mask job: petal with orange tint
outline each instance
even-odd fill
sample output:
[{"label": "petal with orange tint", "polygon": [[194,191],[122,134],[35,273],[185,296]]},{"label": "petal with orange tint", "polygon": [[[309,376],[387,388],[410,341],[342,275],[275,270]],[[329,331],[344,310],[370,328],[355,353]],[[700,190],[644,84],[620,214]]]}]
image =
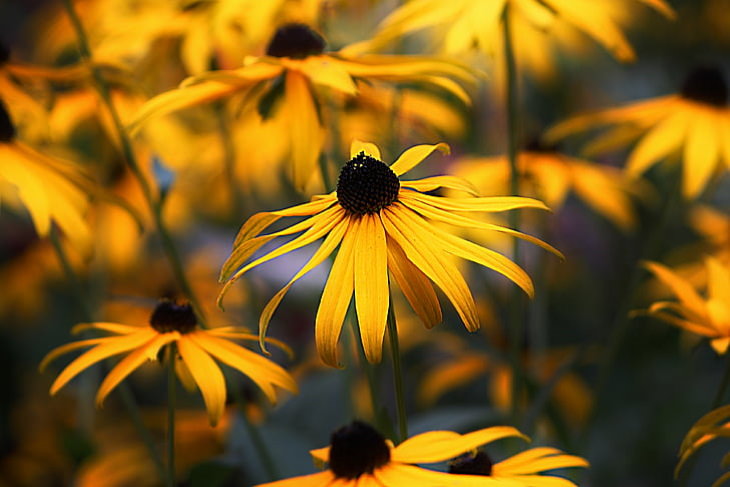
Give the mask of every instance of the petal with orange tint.
[{"label": "petal with orange tint", "polygon": [[223,414],[226,398],[226,387],[224,377],[219,367],[206,351],[191,339],[191,334],[185,334],[177,342],[177,348],[201,392],[205,403],[211,425],[215,426]]}]

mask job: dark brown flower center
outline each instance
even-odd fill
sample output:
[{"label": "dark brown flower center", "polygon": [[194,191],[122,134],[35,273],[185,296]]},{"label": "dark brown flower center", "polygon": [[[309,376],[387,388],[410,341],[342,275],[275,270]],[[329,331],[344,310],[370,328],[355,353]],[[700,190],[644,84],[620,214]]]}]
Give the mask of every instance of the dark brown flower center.
[{"label": "dark brown flower center", "polygon": [[392,203],[397,199],[400,186],[399,179],[385,163],[361,152],[345,164],[340,173],[337,186],[337,195],[339,203],[344,209],[353,214],[362,215],[378,212]]},{"label": "dark brown flower center", "polygon": [[150,324],[152,328],[161,333],[166,333],[176,331],[180,333],[187,333],[195,329],[197,324],[196,317],[191,305],[187,303],[179,304],[171,300],[162,300],[154,310],[150,318]]},{"label": "dark brown flower center", "polygon": [[478,451],[465,454],[451,462],[449,466],[449,473],[456,474],[463,474],[485,476],[490,476],[492,472],[493,463],[490,457],[484,452],[478,449]]},{"label": "dark brown flower center", "polygon": [[721,108],[726,106],[728,101],[728,88],[721,70],[715,67],[709,67],[706,66],[697,68],[690,73],[683,83],[681,90],[681,95],[685,98],[698,102]]},{"label": "dark brown flower center", "polygon": [[390,462],[390,450],[383,436],[371,426],[363,422],[353,421],[352,423],[339,429],[332,434],[329,458],[330,469],[338,478],[353,479],[357,478],[364,474],[372,473],[376,469]]},{"label": "dark brown flower center", "polygon": [[10,142],[14,139],[16,135],[16,131],[9,114],[1,98],[0,101],[0,142],[6,143]]},{"label": "dark brown flower center", "polygon": [[326,45],[324,38],[304,24],[296,23],[291,23],[283,26],[278,29],[269,43],[266,50],[266,55],[277,57],[286,57],[296,59],[303,59],[309,56],[318,55],[322,53]]}]

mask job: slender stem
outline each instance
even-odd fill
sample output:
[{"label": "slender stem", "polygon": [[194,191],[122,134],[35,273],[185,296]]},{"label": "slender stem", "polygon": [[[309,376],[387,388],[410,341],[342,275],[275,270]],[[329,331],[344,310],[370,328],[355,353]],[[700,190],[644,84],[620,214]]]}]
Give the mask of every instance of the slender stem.
[{"label": "slender stem", "polygon": [[730,354],[727,354],[727,362],[724,374],[720,385],[717,391],[714,399],[712,405],[711,410],[717,409],[722,404],[725,394],[730,383]]},{"label": "slender stem", "polygon": [[405,441],[408,437],[408,431],[404,389],[403,382],[403,377],[399,347],[397,327],[393,309],[392,298],[388,309],[387,326],[392,360],[397,412],[400,441]]},{"label": "slender stem", "polygon": [[[510,16],[511,3],[507,2],[504,9],[502,21],[506,79],[507,116],[508,138],[508,157],[510,169],[510,194],[516,195],[519,191],[518,147],[520,125],[518,105],[518,75],[513,46]],[[519,412],[519,403],[524,375],[521,363],[524,308],[524,298],[521,294],[521,290],[515,287],[510,300],[510,320],[511,364],[513,371],[513,375],[511,395],[511,411],[513,422],[517,424]],[[509,214],[509,224],[513,229],[518,229],[520,222],[520,216],[518,212],[512,210]],[[514,262],[519,264],[520,256],[518,239],[513,239],[512,253]]]},{"label": "slender stem", "polygon": [[167,366],[168,370],[167,379],[167,438],[167,470],[166,483],[167,487],[174,487],[176,475],[175,472],[175,426],[176,380],[175,366],[176,354],[176,346],[174,342],[168,346],[168,362]]},{"label": "slender stem", "polygon": [[144,197],[151,211],[163,247],[179,285],[195,309],[200,323],[205,326],[206,321],[200,304],[184,272],[182,261],[169,231],[164,222],[162,211],[162,200],[157,197],[138,162],[131,142],[112,99],[109,87],[100,70],[93,62],[85,30],[76,12],[71,0],[62,0],[77,37],[79,51],[82,58],[88,65],[97,90],[103,103],[109,112],[118,135],[122,153],[127,165],[134,175],[140,185]]},{"label": "slender stem", "polygon": [[232,215],[235,217],[243,214],[243,205],[241,199],[241,195],[239,191],[235,172],[236,156],[236,150],[228,121],[227,113],[223,105],[219,104],[216,108],[216,112],[223,149],[224,167],[224,172],[230,195]]}]

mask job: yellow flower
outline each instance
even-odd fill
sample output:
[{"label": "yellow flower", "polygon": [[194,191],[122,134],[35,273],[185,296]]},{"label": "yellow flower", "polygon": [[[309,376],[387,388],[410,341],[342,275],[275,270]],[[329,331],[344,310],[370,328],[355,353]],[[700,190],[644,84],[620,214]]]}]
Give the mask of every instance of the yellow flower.
[{"label": "yellow flower", "polygon": [[304,24],[288,24],[278,29],[267,47],[266,56],[247,58],[243,67],[235,70],[210,71],[183,81],[179,88],[158,95],[143,105],[131,127],[134,132],[152,116],[165,114],[184,108],[239,94],[243,99],[240,106],[244,109],[257,109],[263,119],[270,119],[282,128],[273,141],[260,143],[286,145],[290,148],[293,180],[301,190],[317,171],[317,163],[324,141],[320,109],[327,107],[328,103],[320,103],[314,88],[326,88],[347,96],[357,96],[359,80],[423,83],[442,88],[468,102],[468,96],[460,85],[453,80],[472,81],[474,76],[465,68],[450,62],[422,57],[369,55],[349,56],[340,52],[324,52],[325,40]]},{"label": "yellow flower", "polygon": [[40,366],[41,370],[52,360],[70,351],[91,346],[92,348],[77,358],[62,371],[51,386],[50,393],[54,394],[83,370],[104,359],[126,352],[131,352],[112,369],[101,384],[96,397],[99,406],[109,393],[132,372],[149,360],[157,360],[161,348],[172,343],[176,344],[180,360],[176,361],[176,367],[182,380],[191,377],[200,389],[204,399],[211,424],[215,425],[223,414],[226,398],[226,388],[224,376],[212,356],[243,373],[258,385],[272,402],[276,400],[275,386],[293,392],[297,390],[296,384],[289,374],[277,364],[251,351],[233,343],[229,339],[252,340],[254,336],[237,327],[223,327],[207,330],[198,328],[192,308],[189,304],[178,305],[170,301],[163,301],[155,308],[148,325],[143,326],[101,322],[77,325],[74,332],[93,329],[109,332],[117,336],[88,339],[64,345],[53,350],[44,358]]},{"label": "yellow flower", "polygon": [[685,80],[680,93],[660,97],[594,113],[575,117],[557,125],[548,132],[547,138],[555,140],[570,134],[603,125],[617,125],[591,143],[586,152],[603,152],[621,147],[640,137],[640,141],[632,151],[627,162],[626,169],[629,176],[637,177],[662,159],[682,149],[683,155],[683,195],[689,199],[699,196],[714,174],[730,169],[730,113],[727,86],[721,71],[713,67],[702,67],[694,70]]},{"label": "yellow flower", "polygon": [[[266,305],[259,322],[260,338],[264,337],[272,315],[285,294],[296,281],[323,261],[340,245],[322,295],[315,323],[316,342],[321,358],[329,365],[337,365],[336,349],[344,318],[353,294],[365,352],[370,362],[379,362],[390,299],[388,270],[425,325],[430,328],[442,321],[441,310],[438,299],[430,281],[434,282],[452,302],[466,327],[472,332],[479,327],[475,304],[467,283],[452,262],[450,255],[467,259],[499,272],[517,284],[529,295],[533,295],[532,281],[525,271],[503,255],[451,234],[430,222],[441,222],[461,227],[496,231],[527,240],[560,255],[558,251],[538,239],[499,225],[484,223],[465,215],[469,213],[508,211],[519,208],[548,209],[541,201],[519,197],[496,197],[452,198],[435,196],[425,193],[440,188],[459,189],[475,195],[475,190],[467,181],[451,176],[439,176],[411,181],[400,181],[399,176],[409,171],[435,150],[449,151],[445,144],[415,146],[407,150],[389,167],[382,161],[379,149],[373,144],[354,141],[350,152],[352,159],[342,167],[336,192],[314,197],[311,202],[278,211],[257,213],[246,222],[237,236],[232,253],[221,269],[221,280],[228,281],[221,292],[219,302],[229,287],[247,271],[265,262],[324,238],[322,245],[302,269]],[[304,232],[289,242],[244,265],[257,249],[274,238]],[[263,235],[258,235],[276,221],[285,216],[306,216],[311,217],[280,231]]]},{"label": "yellow flower", "polygon": [[[683,440],[681,445],[679,454],[680,458],[675,469],[675,478],[679,477],[680,473],[689,460],[697,451],[708,443],[719,438],[727,438],[730,434],[730,405],[726,405],[713,410],[706,414],[695,423]],[[711,487],[719,487],[730,480],[730,472],[726,472],[713,483]],[[723,460],[722,467],[727,468],[727,453]]]},{"label": "yellow flower", "polygon": [[[327,487],[331,486],[346,487],[420,487],[465,486],[546,487],[558,485],[575,486],[573,482],[560,478],[540,475],[541,471],[571,467],[587,467],[588,463],[580,457],[565,454],[554,448],[533,448],[494,464],[484,451],[474,452],[477,447],[503,438],[518,437],[527,440],[517,429],[505,426],[490,427],[463,435],[449,431],[433,431],[413,436],[396,447],[369,425],[358,420],[334,432],[331,437],[330,446],[309,452],[315,460],[329,463],[329,468],[322,472],[259,485],[258,487]],[[468,454],[453,462],[449,473],[430,470],[414,465],[441,462]]]},{"label": "yellow flower", "polygon": [[[518,165],[521,176],[522,189],[521,193],[533,195],[545,201],[547,205],[556,210],[562,206],[570,190],[596,211],[610,220],[622,230],[627,231],[634,228],[636,221],[630,197],[633,188],[622,176],[618,169],[563,155],[553,148],[534,143],[519,154]],[[458,161],[452,166],[454,174],[471,182],[482,192],[492,194],[502,194],[509,189],[509,163],[505,155],[486,158],[465,158]]]},{"label": "yellow flower", "polygon": [[42,154],[17,139],[15,128],[1,99],[0,100],[0,178],[0,199],[10,200],[13,204],[18,197],[30,214],[37,232],[42,236],[47,236],[51,228],[51,222],[56,223],[71,242],[81,250],[89,250],[92,240],[90,230],[84,218],[88,205],[87,190],[90,182],[79,171],[70,164]]},{"label": "yellow flower", "polygon": [[691,284],[663,265],[653,262],[648,262],[644,265],[663,283],[670,288],[680,302],[661,301],[653,303],[647,311],[648,314],[693,333],[709,338],[711,345],[718,354],[725,354],[730,344],[730,265],[721,263],[712,257],[707,257],[706,262],[708,274],[708,292],[707,299],[703,299]]},{"label": "yellow flower", "polygon": [[[501,23],[506,5],[512,5],[518,21],[515,25],[540,38],[539,31],[549,31],[556,21],[565,22],[586,34],[602,45],[620,60],[625,61],[634,59],[633,50],[604,2],[593,0],[412,0],[401,7],[386,18],[381,24],[378,32],[372,41],[365,41],[365,45],[378,46],[409,33],[427,28],[440,29],[444,39],[439,43],[448,54],[462,53],[475,48],[490,55],[501,41]],[[639,2],[649,5],[670,18],[674,16],[673,10],[662,0],[631,0],[631,4]],[[527,51],[536,51],[545,56],[545,46],[534,44]],[[514,36],[518,43],[525,33],[520,28]],[[523,41],[522,47],[527,47]]]}]

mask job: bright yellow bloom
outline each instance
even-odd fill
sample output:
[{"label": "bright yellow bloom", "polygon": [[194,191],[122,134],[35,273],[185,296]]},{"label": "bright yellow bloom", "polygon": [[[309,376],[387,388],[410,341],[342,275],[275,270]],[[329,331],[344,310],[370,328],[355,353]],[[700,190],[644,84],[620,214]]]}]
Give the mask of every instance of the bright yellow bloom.
[{"label": "bright yellow bloom", "polygon": [[708,257],[706,263],[708,274],[707,299],[703,299],[691,284],[663,265],[653,262],[648,262],[644,265],[664,284],[671,290],[680,302],[659,301],[652,304],[646,313],[650,315],[698,335],[709,338],[711,345],[719,355],[726,353],[730,344],[730,265],[721,263],[714,258]]},{"label": "bright yellow bloom", "polygon": [[177,345],[176,367],[182,380],[191,377],[200,389],[204,399],[211,424],[215,425],[223,414],[226,398],[226,387],[224,377],[219,367],[211,356],[238,370],[257,384],[273,403],[276,399],[276,386],[295,393],[298,388],[293,379],[283,368],[271,361],[230,341],[232,339],[250,340],[256,338],[244,329],[233,327],[222,327],[208,330],[198,328],[191,305],[179,305],[169,301],[163,301],[155,308],[148,325],[130,325],[101,322],[77,325],[73,331],[78,332],[91,329],[109,332],[117,336],[88,339],[64,345],[53,350],[44,358],[40,366],[41,370],[52,360],[70,351],[91,346],[92,348],[77,358],[62,371],[52,385],[50,391],[52,395],[85,369],[100,361],[122,353],[131,352],[112,369],[101,384],[96,397],[97,405],[101,404],[106,397],[122,380],[146,362],[158,360],[158,354],[163,347],[173,343]]},{"label": "bright yellow bloom", "polygon": [[664,96],[590,114],[574,117],[555,126],[548,132],[547,137],[554,140],[601,125],[616,125],[612,129],[592,142],[585,150],[592,153],[603,152],[625,146],[634,139],[641,138],[628,159],[626,169],[629,176],[637,177],[659,161],[681,150],[683,162],[683,195],[689,199],[699,196],[714,174],[719,174],[730,169],[730,108],[728,104],[728,90],[722,72],[716,68],[702,67],[692,72],[685,81],[679,94]]},{"label": "bright yellow bloom", "polygon": [[66,237],[82,250],[89,250],[91,242],[91,232],[84,218],[88,205],[88,197],[87,190],[91,182],[70,164],[44,155],[16,139],[15,128],[0,98],[0,178],[0,200],[8,200],[14,204],[18,198],[28,211],[39,235],[47,236],[53,223],[58,225]]},{"label": "bright yellow bloom", "polygon": [[240,69],[212,71],[185,80],[178,88],[158,95],[143,106],[131,127],[135,131],[152,116],[165,114],[181,109],[236,95],[242,95],[240,107],[244,110],[257,110],[262,118],[272,120],[283,128],[270,143],[289,146],[293,181],[302,190],[317,171],[317,162],[324,143],[324,137],[320,109],[327,109],[328,102],[318,96],[315,89],[330,89],[347,96],[357,96],[359,81],[377,81],[422,83],[445,89],[468,103],[469,98],[462,87],[453,80],[472,81],[474,76],[465,68],[451,62],[421,57],[369,55],[349,56],[339,52],[324,52],[325,42],[321,36],[303,24],[289,24],[279,28],[267,48],[267,55],[262,57],[249,57]]},{"label": "bright yellow bloom", "polygon": [[[221,270],[221,280],[228,281],[222,291],[219,300],[236,280],[252,268],[323,238],[323,243],[303,268],[266,305],[259,322],[259,334],[263,338],[273,313],[286,293],[297,280],[321,263],[339,246],[339,250],[323,292],[316,318],[315,329],[317,347],[324,363],[337,365],[337,344],[346,312],[354,293],[363,346],[369,361],[379,362],[389,306],[389,272],[423,322],[430,328],[442,321],[441,309],[431,281],[439,287],[453,304],[466,327],[472,332],[479,327],[475,304],[467,283],[452,261],[450,255],[467,259],[499,272],[520,286],[529,296],[533,296],[533,284],[526,272],[505,256],[449,233],[431,222],[499,232],[527,240],[560,255],[558,251],[540,240],[505,227],[481,222],[465,214],[471,213],[498,212],[522,208],[548,209],[543,203],[535,199],[516,197],[478,197],[454,198],[434,196],[426,193],[440,188],[460,189],[476,196],[476,192],[468,182],[452,176],[439,176],[403,182],[397,178],[412,169],[437,149],[448,153],[446,144],[415,146],[407,150],[389,167],[381,161],[380,151],[375,145],[356,141],[351,146],[351,159],[341,170],[336,192],[314,197],[311,202],[278,211],[257,213],[244,224],[235,241],[233,251]],[[289,242],[245,265],[245,263],[260,247],[277,237],[295,234],[305,232]],[[285,216],[305,216],[310,217],[279,232],[260,235],[270,225]]]},{"label": "bright yellow bloom", "polygon": [[[516,437],[528,440],[517,429],[505,426],[490,427],[463,435],[449,431],[433,431],[413,436],[396,447],[366,423],[355,421],[349,425],[341,428],[332,434],[330,446],[309,452],[316,461],[329,463],[329,469],[322,472],[259,485],[258,487],[440,487],[448,486],[491,487],[531,487],[576,486],[573,482],[563,478],[539,475],[542,471],[571,467],[587,467],[588,463],[580,457],[565,454],[556,449],[544,447],[530,449],[494,464],[484,451],[474,452],[477,447],[503,438]],[[430,470],[416,466],[418,464],[441,462],[467,454],[453,462],[449,473]]]},{"label": "bright yellow bloom", "polygon": [[[378,46],[409,33],[427,28],[438,29],[444,39],[439,43],[448,54],[462,53],[475,48],[486,53],[493,53],[501,41],[501,24],[506,6],[511,4],[515,16],[519,19],[515,25],[521,28],[513,35],[518,43],[525,33],[536,34],[540,31],[549,32],[556,22],[565,22],[586,34],[602,45],[620,60],[626,61],[634,59],[633,50],[611,14],[611,9],[604,2],[591,0],[412,0],[388,16],[381,24],[378,32],[372,41],[367,41],[363,44]],[[631,0],[649,5],[670,18],[674,16],[673,10],[662,0]],[[526,51],[538,51],[545,56],[545,45],[532,45]],[[522,48],[527,47],[523,41]]]},{"label": "bright yellow bloom", "polygon": [[[571,190],[597,212],[610,220],[622,230],[627,231],[635,227],[636,220],[630,197],[632,187],[618,169],[567,156],[562,154],[551,148],[536,146],[530,147],[519,154],[518,166],[521,176],[521,194],[532,195],[545,201],[548,206],[555,210],[562,206]],[[509,163],[505,155],[485,158],[464,158],[457,161],[452,167],[454,174],[469,181],[483,193],[494,194],[505,194],[509,187],[510,175]]]},{"label": "bright yellow bloom", "polygon": [[[730,434],[730,405],[725,405],[714,410],[706,414],[695,423],[683,440],[681,445],[679,454],[680,458],[675,470],[675,478],[678,478],[680,473],[687,462],[697,451],[708,443],[719,438],[727,438]],[[720,487],[730,480],[730,472],[726,472],[713,482],[712,487]],[[727,468],[727,453],[722,462],[723,468]]]}]

